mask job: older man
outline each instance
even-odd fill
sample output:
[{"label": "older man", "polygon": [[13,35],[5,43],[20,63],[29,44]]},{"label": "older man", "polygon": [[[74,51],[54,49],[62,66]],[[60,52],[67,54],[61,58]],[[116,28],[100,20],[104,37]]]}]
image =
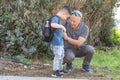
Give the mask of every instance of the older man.
[{"label": "older man", "polygon": [[89,45],[85,45],[84,43],[86,40],[88,36],[89,30],[88,26],[84,23],[82,21],[82,13],[80,11],[76,10],[74,11],[73,11],[69,21],[67,21],[66,26],[66,30],[67,30],[64,37],[65,41],[64,40],[65,49],[65,53],[64,62],[68,63],[67,64],[66,67],[66,69],[70,71],[71,70],[73,69],[72,65],[72,61],[73,61],[75,57],[85,57],[83,62],[82,67],[86,72],[92,72],[92,69],[90,67],[90,63],[92,59],[94,53],[94,49],[93,47]]}]

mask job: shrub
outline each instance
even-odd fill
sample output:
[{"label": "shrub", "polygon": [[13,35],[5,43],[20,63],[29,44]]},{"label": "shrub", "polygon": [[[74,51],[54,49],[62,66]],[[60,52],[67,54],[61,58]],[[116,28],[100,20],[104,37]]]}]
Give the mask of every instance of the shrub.
[{"label": "shrub", "polygon": [[109,39],[110,43],[112,43],[114,45],[119,45],[120,43],[120,28],[116,27],[114,27],[114,29],[113,27],[109,36],[109,38],[110,40]]},{"label": "shrub", "polygon": [[[0,51],[5,52],[7,52],[12,55],[25,54],[28,56],[33,57],[36,55],[40,55],[38,57],[40,58],[44,56],[46,56],[50,57],[51,53],[47,43],[44,43],[41,39],[41,34],[42,24],[45,19],[51,16],[52,13],[53,15],[52,11],[55,5],[58,5],[59,1],[49,0],[4,0],[0,1],[0,36]],[[58,6],[57,8],[59,8]]]}]

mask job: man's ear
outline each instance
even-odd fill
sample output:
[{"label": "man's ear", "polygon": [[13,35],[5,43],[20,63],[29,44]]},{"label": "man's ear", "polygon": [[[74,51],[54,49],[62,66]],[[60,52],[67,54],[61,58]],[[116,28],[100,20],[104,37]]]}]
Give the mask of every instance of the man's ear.
[{"label": "man's ear", "polygon": [[82,20],[82,18],[80,18],[80,23]]}]

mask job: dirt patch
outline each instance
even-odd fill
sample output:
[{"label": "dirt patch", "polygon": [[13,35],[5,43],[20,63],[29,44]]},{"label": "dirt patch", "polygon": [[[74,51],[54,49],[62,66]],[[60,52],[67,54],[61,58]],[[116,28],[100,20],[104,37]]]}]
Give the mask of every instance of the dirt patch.
[{"label": "dirt patch", "polygon": [[[27,76],[42,77],[51,77],[52,69],[52,65],[48,64],[44,64],[32,65],[27,65],[20,63],[12,62],[10,61],[0,60],[0,75],[7,75],[11,76],[9,75],[16,76]],[[64,78],[79,78],[83,79],[96,80],[115,80],[115,79],[110,77],[110,76],[107,75],[109,74],[99,74],[95,71],[92,73],[87,73],[81,70],[83,69],[74,67],[74,70],[70,72],[69,73],[64,75]]]}]

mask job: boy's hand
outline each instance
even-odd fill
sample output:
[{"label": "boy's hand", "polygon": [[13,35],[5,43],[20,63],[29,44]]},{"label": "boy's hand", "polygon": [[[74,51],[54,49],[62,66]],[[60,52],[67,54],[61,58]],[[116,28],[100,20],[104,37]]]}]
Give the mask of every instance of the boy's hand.
[{"label": "boy's hand", "polygon": [[68,38],[68,37],[66,32],[64,32],[64,35],[63,37],[66,41]]},{"label": "boy's hand", "polygon": [[66,28],[65,27],[61,25],[61,30],[62,28],[63,32],[66,32]]}]

